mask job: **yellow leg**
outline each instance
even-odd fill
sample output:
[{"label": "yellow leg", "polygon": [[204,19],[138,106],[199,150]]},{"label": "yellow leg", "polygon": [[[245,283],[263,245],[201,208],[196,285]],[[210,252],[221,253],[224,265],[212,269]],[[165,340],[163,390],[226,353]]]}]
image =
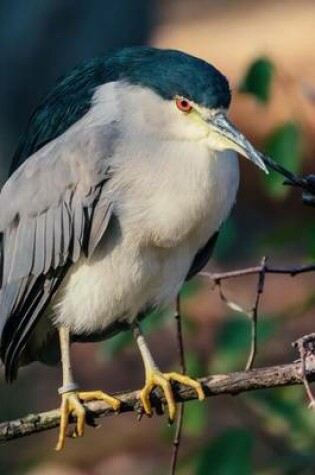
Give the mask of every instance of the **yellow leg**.
[{"label": "yellow leg", "polygon": [[173,422],[176,416],[176,405],[170,382],[175,381],[195,389],[199,400],[203,400],[205,396],[204,392],[200,383],[190,377],[174,372],[166,373],[162,373],[157,367],[141,333],[138,326],[135,330],[135,337],[143,359],[145,370],[145,385],[139,394],[139,398],[143,406],[145,412],[148,416],[152,416],[152,407],[150,401],[150,394],[155,387],[161,387],[164,393],[168,410],[170,422]]},{"label": "yellow leg", "polygon": [[81,392],[77,391],[77,386],[74,382],[72,372],[70,360],[70,348],[69,331],[63,327],[59,331],[63,374],[63,385],[59,391],[62,397],[62,401],[60,410],[61,414],[60,423],[59,435],[56,447],[56,450],[59,451],[63,448],[69,424],[69,419],[70,415],[75,416],[76,420],[76,427],[71,437],[81,437],[84,432],[85,419],[86,415],[86,411],[81,401],[102,400],[112,407],[114,410],[118,410],[120,406],[120,401],[117,399],[101,391]]}]

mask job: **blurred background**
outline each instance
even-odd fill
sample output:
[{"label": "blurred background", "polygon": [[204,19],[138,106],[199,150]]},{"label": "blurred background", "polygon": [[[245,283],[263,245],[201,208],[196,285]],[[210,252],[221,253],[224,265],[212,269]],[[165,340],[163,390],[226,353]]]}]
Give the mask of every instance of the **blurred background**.
[{"label": "blurred background", "polygon": [[[58,78],[80,61],[122,46],[143,44],[180,49],[210,61],[229,77],[233,90],[233,100],[230,116],[255,145],[292,170],[302,174],[315,172],[315,5],[314,1],[188,0],[67,0],[0,0],[0,175],[3,184],[18,139],[32,111]],[[222,397],[187,405],[178,473],[184,475],[315,474],[315,413],[309,412],[305,395],[302,388],[283,388],[232,397]],[[68,442],[60,456],[53,451],[58,432],[51,431],[0,446],[0,473],[36,475],[101,475],[105,474],[156,475],[168,473],[174,432],[162,416],[137,422],[134,414],[102,419],[99,430],[87,429],[84,439]],[[315,259],[315,210],[302,205],[298,192],[282,187],[281,180],[272,173],[267,179],[253,166],[241,159],[242,179],[237,205],[225,226],[210,269],[218,271],[258,264],[264,254],[272,265],[306,263]],[[217,292],[199,278],[182,290],[187,367],[193,376],[243,369],[246,361],[250,342],[250,326],[246,315],[234,313],[222,304]],[[259,350],[256,366],[289,362],[297,357],[290,343],[301,335],[315,330],[315,274],[306,274],[295,278],[268,275],[259,313]],[[140,388],[143,383],[143,370],[139,356],[127,334],[98,345],[77,345],[73,347],[75,374],[82,388],[117,391]],[[60,370],[34,365],[20,372],[19,380],[12,386],[0,385],[0,417],[2,421],[59,406],[57,388],[60,384]],[[147,321],[148,340],[160,366],[165,370],[178,368],[174,321],[170,312]],[[229,298],[246,308],[253,304],[257,280],[256,276],[225,282],[224,289]]]}]

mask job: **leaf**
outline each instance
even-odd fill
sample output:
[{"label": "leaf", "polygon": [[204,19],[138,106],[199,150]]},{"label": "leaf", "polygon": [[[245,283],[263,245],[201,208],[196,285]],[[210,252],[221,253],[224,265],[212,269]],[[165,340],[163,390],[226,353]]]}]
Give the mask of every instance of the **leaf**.
[{"label": "leaf", "polygon": [[239,89],[242,92],[254,95],[259,102],[263,103],[267,103],[270,97],[271,85],[274,73],[274,65],[268,58],[262,57],[256,60],[250,65],[242,82]]},{"label": "leaf", "polygon": [[[296,173],[299,171],[301,159],[301,135],[300,130],[297,124],[292,122],[287,122],[274,130],[265,141],[265,152],[275,161],[289,169],[291,172]],[[279,174],[271,170],[269,175],[265,176],[266,189],[270,196],[274,197],[283,198],[287,195],[290,190],[289,186],[283,186],[283,177]]]},{"label": "leaf", "polygon": [[212,473],[216,475],[250,475],[253,473],[252,468],[252,463],[251,458],[254,438],[252,436],[248,431],[241,429],[231,429],[226,431],[218,437],[211,441],[204,449],[201,453],[197,465],[195,475],[203,475]]}]

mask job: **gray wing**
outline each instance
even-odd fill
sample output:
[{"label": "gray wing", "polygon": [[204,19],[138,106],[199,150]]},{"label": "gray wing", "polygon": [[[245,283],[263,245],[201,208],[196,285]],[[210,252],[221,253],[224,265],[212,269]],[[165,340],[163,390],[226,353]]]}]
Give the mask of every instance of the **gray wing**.
[{"label": "gray wing", "polygon": [[211,237],[203,248],[199,250],[194,259],[191,266],[189,271],[186,277],[186,282],[192,278],[205,267],[211,256],[217,241],[219,234],[219,230]]},{"label": "gray wing", "polygon": [[97,129],[86,131],[79,124],[34,154],[10,177],[0,194],[0,231],[2,235],[0,310],[1,358],[5,364],[7,380],[13,380],[16,376],[19,358],[33,329],[46,308],[70,266],[77,261],[82,254],[90,257],[104,234],[112,212],[112,205],[106,197],[105,186],[109,176],[108,162],[101,151],[112,134],[106,138],[103,131]]}]

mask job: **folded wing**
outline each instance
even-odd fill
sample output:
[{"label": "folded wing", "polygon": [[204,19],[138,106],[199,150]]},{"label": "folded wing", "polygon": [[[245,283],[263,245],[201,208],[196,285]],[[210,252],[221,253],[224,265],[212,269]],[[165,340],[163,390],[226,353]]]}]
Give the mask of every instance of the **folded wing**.
[{"label": "folded wing", "polygon": [[0,194],[0,229],[2,236],[0,310],[1,358],[5,364],[7,380],[16,378],[19,358],[36,324],[48,305],[70,266],[83,255],[90,256],[105,232],[112,212],[112,205],[106,195],[106,184],[109,177],[109,168],[105,154],[96,153],[98,139],[104,149],[104,133],[99,130],[85,132],[84,124],[78,123],[61,136],[38,151],[22,164],[5,185]]}]

